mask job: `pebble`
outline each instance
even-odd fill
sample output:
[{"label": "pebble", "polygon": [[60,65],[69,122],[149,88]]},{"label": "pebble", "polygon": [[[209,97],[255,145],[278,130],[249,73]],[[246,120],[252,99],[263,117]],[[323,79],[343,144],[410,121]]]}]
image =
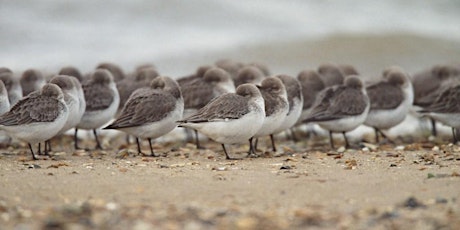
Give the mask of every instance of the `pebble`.
[{"label": "pebble", "polygon": [[346,148],[343,146],[341,146],[341,147],[337,149],[337,152],[341,153],[345,152]]},{"label": "pebble", "polygon": [[114,210],[118,209],[119,205],[118,204],[113,202],[110,202],[106,204],[106,209],[110,211],[114,211]]},{"label": "pebble", "polygon": [[411,209],[421,208],[426,207],[426,206],[414,197],[410,197],[404,202],[403,206]]}]

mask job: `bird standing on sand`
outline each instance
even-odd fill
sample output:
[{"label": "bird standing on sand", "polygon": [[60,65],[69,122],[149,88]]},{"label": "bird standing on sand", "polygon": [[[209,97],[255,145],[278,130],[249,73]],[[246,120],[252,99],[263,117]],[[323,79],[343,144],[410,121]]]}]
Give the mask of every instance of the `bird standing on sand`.
[{"label": "bird standing on sand", "polygon": [[357,76],[347,76],[343,85],[338,85],[326,88],[318,95],[318,99],[313,108],[311,114],[303,122],[315,122],[325,129],[329,130],[330,142],[331,147],[335,149],[332,136],[332,132],[339,132],[343,134],[345,140],[346,148],[350,147],[349,143],[346,137],[345,133],[356,128],[364,122],[367,116],[370,106],[370,102],[362,82]]},{"label": "bird standing on sand", "polygon": [[287,115],[289,111],[289,106],[286,89],[283,83],[279,78],[273,77],[266,77],[262,82],[261,86],[258,87],[264,99],[265,111],[265,117],[262,126],[250,140],[250,147],[248,153],[250,155],[254,155],[257,148],[257,138],[254,144],[252,143],[252,139],[261,137],[266,136],[270,136],[273,151],[276,152],[276,146],[274,140],[273,134],[275,134],[286,119]]},{"label": "bird standing on sand", "polygon": [[[62,75],[57,75],[52,78],[49,82],[58,85],[62,91],[64,96],[64,100],[67,106],[69,111],[69,115],[67,120],[63,127],[59,131],[56,135],[60,135],[72,128],[75,128],[79,123],[84,113],[85,108],[81,106],[81,103],[77,83],[79,86],[80,82],[75,78],[70,76]],[[45,149],[47,148],[48,151],[51,151],[51,145],[50,141],[45,141]],[[83,112],[81,111],[83,108]]]},{"label": "bird standing on sand", "polygon": [[114,81],[112,75],[108,70],[98,68],[82,86],[86,103],[85,111],[79,124],[77,125],[75,133],[75,149],[79,149],[77,137],[78,129],[82,129],[93,130],[96,142],[96,149],[102,149],[102,148],[97,135],[96,129],[101,127],[112,119],[113,119],[118,109],[120,98]]},{"label": "bird standing on sand", "polygon": [[436,100],[429,105],[425,107],[419,112],[423,114],[452,128],[453,140],[454,144],[458,142],[460,138],[456,135],[456,131],[460,128],[460,80],[448,87],[444,88],[444,89],[436,99]]},{"label": "bird standing on sand", "polygon": [[161,77],[154,78],[148,90],[144,88],[136,90],[128,100],[123,109],[119,117],[111,124],[104,129],[116,129],[127,133],[136,137],[137,143],[138,153],[143,154],[140,147],[139,138],[144,138],[148,139],[151,153],[151,156],[155,156],[151,141],[172,131],[177,125],[176,121],[180,120],[183,114],[184,104],[179,86],[176,81],[168,77]]},{"label": "bird standing on sand", "polygon": [[[184,117],[187,117],[194,113],[203,107],[207,104],[213,99],[225,93],[235,93],[235,87],[233,81],[231,77],[225,70],[215,67],[207,69],[202,78],[195,78],[194,80],[186,82],[182,82],[180,85],[181,90],[184,100]],[[195,130],[195,140],[197,148],[201,148],[197,132]]]},{"label": "bird standing on sand", "polygon": [[225,144],[232,144],[246,142],[262,127],[265,116],[264,100],[260,92],[254,84],[243,84],[236,88],[236,93],[226,93],[214,99],[204,107],[197,111],[197,113],[178,122],[181,126],[191,128],[197,130],[211,139],[222,144],[223,149],[227,159],[232,159],[226,150]]},{"label": "bird standing on sand", "polygon": [[[440,93],[444,91],[446,87],[451,87],[451,81],[456,81],[460,76],[460,68],[456,66],[452,65],[436,65],[430,69],[414,74],[412,81],[414,92],[414,105],[422,108],[427,107],[434,102]],[[433,136],[437,136],[437,131],[436,126],[435,119],[430,117],[432,129],[431,132]]]},{"label": "bird standing on sand", "polygon": [[64,100],[64,96],[60,88],[56,85],[51,83],[46,83],[39,92],[22,99],[16,104],[6,113],[0,116],[0,129],[4,130],[9,135],[28,143],[33,159],[37,159],[32,148],[32,144],[43,142],[51,138],[57,134],[66,123],[69,113],[68,108]]},{"label": "bird standing on sand", "polygon": [[299,81],[295,78],[291,76],[287,75],[277,75],[276,77],[281,80],[284,85],[286,89],[289,108],[288,112],[285,119],[281,125],[275,130],[275,133],[279,133],[290,129],[296,124],[299,119],[302,112],[303,106],[303,96],[301,86]]},{"label": "bird standing on sand", "polygon": [[393,127],[401,123],[405,118],[413,102],[413,92],[412,85],[409,78],[400,67],[390,67],[384,71],[384,75],[382,80],[366,87],[366,91],[370,100],[370,109],[364,124],[375,129],[375,133],[376,143],[379,143],[379,133],[385,138],[388,138],[386,136],[382,131]]}]

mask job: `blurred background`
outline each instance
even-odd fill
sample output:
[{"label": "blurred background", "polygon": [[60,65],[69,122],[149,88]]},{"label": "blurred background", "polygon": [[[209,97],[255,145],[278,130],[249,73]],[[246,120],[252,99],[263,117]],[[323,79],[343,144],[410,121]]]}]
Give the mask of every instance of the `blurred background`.
[{"label": "blurred background", "polygon": [[246,62],[259,61],[268,65],[274,73],[283,73],[295,75],[302,69],[315,68],[321,63],[328,62],[354,65],[363,75],[378,76],[386,66],[399,65],[412,73],[439,63],[460,63],[460,0],[420,1],[416,0],[356,1],[299,0],[284,1],[266,0],[254,1],[232,0],[221,1],[207,0],[169,1],[125,0],[97,1],[91,0],[70,1],[54,0],[29,1],[23,0],[0,0],[0,65],[19,71],[32,67],[55,73],[63,65],[73,65],[85,72],[92,70],[99,62],[107,61],[119,64],[129,73],[135,66],[145,63],[154,63],[162,74],[177,77],[193,72],[199,65],[213,63],[216,59],[230,58]]}]

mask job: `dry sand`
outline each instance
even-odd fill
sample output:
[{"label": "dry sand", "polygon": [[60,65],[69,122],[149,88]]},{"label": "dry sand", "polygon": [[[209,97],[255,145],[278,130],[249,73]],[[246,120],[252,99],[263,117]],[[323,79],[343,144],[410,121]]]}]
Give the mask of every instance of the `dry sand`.
[{"label": "dry sand", "polygon": [[[109,149],[120,144],[113,143],[104,151],[55,152],[53,157],[31,162],[27,148],[16,146],[1,150],[0,161],[0,229],[108,229],[302,229],[306,228],[321,229],[460,229],[460,147],[452,144],[436,144],[427,142],[398,146],[392,145],[372,146],[344,151],[330,151],[326,138],[303,142],[279,141],[279,153],[262,153],[260,158],[247,158],[240,160],[225,160],[219,145],[212,142],[205,142],[207,150],[197,150],[190,144],[177,143],[155,144],[155,150],[162,155],[156,158],[135,156],[135,145],[130,146],[130,150]],[[227,147],[233,156],[243,158],[247,145]],[[71,141],[65,137],[64,142]]]}]

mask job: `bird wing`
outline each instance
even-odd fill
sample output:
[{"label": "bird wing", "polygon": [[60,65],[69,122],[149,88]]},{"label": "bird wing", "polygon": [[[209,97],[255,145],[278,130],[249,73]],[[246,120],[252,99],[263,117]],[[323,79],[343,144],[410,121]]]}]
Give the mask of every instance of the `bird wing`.
[{"label": "bird wing", "polygon": [[399,106],[404,100],[404,94],[402,90],[398,87],[391,84],[387,82],[378,82],[378,83],[371,85],[366,88],[368,96],[370,100],[371,105],[371,109],[385,110],[386,109],[393,109]]},{"label": "bird wing", "polygon": [[325,121],[334,120],[350,116],[358,115],[362,113],[366,108],[367,104],[365,99],[362,94],[359,90],[347,88],[343,86],[333,87],[328,88],[320,94],[319,103],[317,103],[312,112],[306,119],[304,122]]},{"label": "bird wing", "polygon": [[446,89],[440,94],[438,96],[434,102],[428,106],[423,108],[425,109],[419,112],[427,112],[448,113],[459,113],[460,111],[460,84],[455,85]]},{"label": "bird wing", "polygon": [[226,120],[231,119],[237,119],[241,117],[249,112],[248,104],[248,99],[239,95],[232,93],[228,93],[220,96],[212,100],[204,107],[197,111],[197,113],[179,122],[184,123],[190,122],[197,123],[201,122],[218,121]]},{"label": "bird wing", "polygon": [[142,125],[146,123],[150,123],[159,121],[163,119],[171,112],[176,108],[176,99],[168,93],[160,92],[156,91],[149,94],[140,95],[140,96],[132,98],[126,103],[122,111],[120,116],[110,125],[106,128],[124,128],[138,126]]},{"label": "bird wing", "polygon": [[106,109],[111,105],[114,100],[114,95],[111,89],[107,87],[100,87],[99,85],[87,84],[82,86],[84,87],[83,88],[86,101],[86,111],[94,111]]},{"label": "bird wing", "polygon": [[55,98],[51,98],[40,95],[34,95],[31,97],[27,97],[20,101],[11,108],[11,110],[0,117],[0,124],[6,126],[11,126],[34,123],[37,122],[51,122],[55,120],[59,115],[60,111],[64,109],[64,104]]},{"label": "bird wing", "polygon": [[203,107],[208,103],[215,97],[213,89],[210,85],[205,83],[202,79],[196,79],[186,84],[181,86],[182,95],[184,100],[184,107],[187,109],[199,109]]}]

